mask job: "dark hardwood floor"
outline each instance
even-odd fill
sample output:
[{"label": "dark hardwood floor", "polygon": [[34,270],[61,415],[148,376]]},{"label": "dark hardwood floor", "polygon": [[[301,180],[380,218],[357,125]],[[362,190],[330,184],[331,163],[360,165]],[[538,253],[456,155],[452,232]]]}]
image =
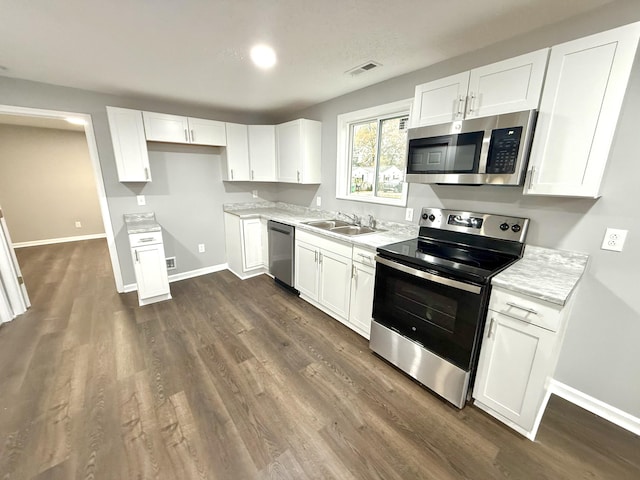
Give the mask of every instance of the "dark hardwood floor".
[{"label": "dark hardwood floor", "polygon": [[135,293],[117,295],[104,240],[19,249],[18,254],[33,305],[26,314],[0,328],[0,478],[5,479],[422,479],[640,479],[640,438],[560,399],[552,398],[535,443],[528,441],[472,406],[457,411],[369,352],[367,341],[301,300],[277,288],[267,275],[241,282],[227,271],[171,284],[174,300],[139,308]]}]

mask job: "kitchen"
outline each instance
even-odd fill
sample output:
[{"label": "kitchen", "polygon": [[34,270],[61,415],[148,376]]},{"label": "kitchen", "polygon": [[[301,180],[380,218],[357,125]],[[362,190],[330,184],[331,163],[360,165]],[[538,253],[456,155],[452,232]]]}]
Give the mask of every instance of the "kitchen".
[{"label": "kitchen", "polygon": [[[222,207],[222,203],[252,202],[251,191],[257,188],[259,199],[315,207],[317,197],[322,197],[322,208],[328,211],[343,211],[403,223],[404,208],[359,203],[335,199],[337,115],[410,97],[415,86],[442,77],[625,24],[638,19],[631,1],[618,4],[454,59],[306,109],[288,118],[253,118],[146,100],[130,100],[8,78],[1,78],[0,104],[85,112],[92,114],[118,250],[122,259],[128,259],[129,246],[123,227],[122,214],[146,210],[135,206],[135,196],[143,192],[147,197],[149,210],[153,210],[170,236],[167,245],[187,271],[225,264]],[[632,269],[636,231],[630,220],[634,217],[633,187],[630,181],[637,169],[632,148],[638,108],[638,76],[636,67],[630,80],[599,200],[523,196],[520,189],[485,187],[410,185],[407,207],[418,213],[423,206],[435,206],[480,212],[492,212],[533,219],[526,239],[529,244],[589,253],[591,266],[582,281],[558,366],[557,379],[636,418],[638,401],[637,368],[633,355],[638,326],[633,287],[637,282],[637,271]],[[322,182],[319,186],[260,184],[235,185],[222,182],[217,153],[200,151],[201,157],[189,161],[195,175],[187,177],[177,164],[184,150],[177,147],[168,152],[157,147],[150,153],[154,180],[150,185],[127,187],[117,182],[105,109],[107,105],[170,113],[242,123],[277,123],[295,118],[310,118],[322,122]],[[186,211],[201,211],[200,204],[207,203],[215,206],[196,232],[191,222],[175,208],[162,185],[170,178],[183,179],[178,200]],[[622,255],[599,250],[606,227],[628,228],[629,235]],[[124,285],[134,282],[131,264],[121,259]],[[205,258],[199,258],[192,248],[206,238]],[[206,191],[208,185],[220,185],[216,192]],[[194,188],[190,184],[195,177],[200,181]]]}]

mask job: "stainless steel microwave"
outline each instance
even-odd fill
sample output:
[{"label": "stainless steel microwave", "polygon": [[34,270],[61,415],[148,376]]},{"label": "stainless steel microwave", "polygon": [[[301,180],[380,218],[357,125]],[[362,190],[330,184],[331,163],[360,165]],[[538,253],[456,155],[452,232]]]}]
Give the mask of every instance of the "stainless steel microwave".
[{"label": "stainless steel microwave", "polygon": [[525,111],[457,121],[449,123],[409,129],[408,133],[407,182],[436,184],[499,185],[518,185],[523,184],[537,115],[535,110]]}]

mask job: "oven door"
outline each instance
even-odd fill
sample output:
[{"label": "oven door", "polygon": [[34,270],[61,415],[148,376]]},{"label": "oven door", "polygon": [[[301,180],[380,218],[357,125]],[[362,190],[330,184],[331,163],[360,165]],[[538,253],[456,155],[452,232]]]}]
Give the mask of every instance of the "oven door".
[{"label": "oven door", "polygon": [[421,345],[428,350],[467,372],[471,370],[477,335],[486,311],[486,292],[488,287],[472,284],[414,268],[388,259],[377,257],[373,318],[378,323]]}]

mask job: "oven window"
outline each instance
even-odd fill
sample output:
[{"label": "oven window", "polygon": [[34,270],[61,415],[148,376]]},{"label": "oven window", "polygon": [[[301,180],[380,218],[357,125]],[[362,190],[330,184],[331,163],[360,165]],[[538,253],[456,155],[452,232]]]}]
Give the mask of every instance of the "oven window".
[{"label": "oven window", "polygon": [[408,274],[378,263],[376,271],[373,318],[379,323],[422,345],[429,350],[465,370],[470,368],[477,331],[481,328],[480,324],[486,313],[486,289],[482,289],[479,295]]}]

